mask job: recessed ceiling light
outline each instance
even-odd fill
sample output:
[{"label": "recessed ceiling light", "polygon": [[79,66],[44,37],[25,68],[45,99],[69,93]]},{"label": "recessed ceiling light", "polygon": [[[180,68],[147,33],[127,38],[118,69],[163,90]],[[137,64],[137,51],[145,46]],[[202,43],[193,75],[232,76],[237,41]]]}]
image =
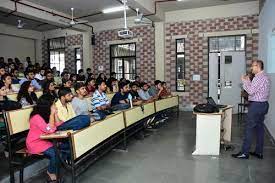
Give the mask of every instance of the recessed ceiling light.
[{"label": "recessed ceiling light", "polygon": [[[124,10],[124,6],[119,6],[115,7],[109,8],[102,10],[103,13],[110,13],[122,11]],[[127,10],[130,8],[127,6],[126,9]]]}]

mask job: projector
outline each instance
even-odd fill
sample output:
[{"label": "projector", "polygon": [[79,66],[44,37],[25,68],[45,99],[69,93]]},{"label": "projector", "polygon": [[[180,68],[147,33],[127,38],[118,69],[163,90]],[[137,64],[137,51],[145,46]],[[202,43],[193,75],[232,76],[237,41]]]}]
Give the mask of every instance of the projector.
[{"label": "projector", "polygon": [[118,31],[118,37],[125,39],[128,39],[133,38],[133,32],[128,29],[123,29],[125,30]]}]

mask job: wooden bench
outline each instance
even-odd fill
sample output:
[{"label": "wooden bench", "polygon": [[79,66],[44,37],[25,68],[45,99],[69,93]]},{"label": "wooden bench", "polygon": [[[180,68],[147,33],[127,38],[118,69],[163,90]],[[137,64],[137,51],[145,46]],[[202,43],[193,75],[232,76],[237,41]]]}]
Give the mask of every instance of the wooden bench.
[{"label": "wooden bench", "polygon": [[[124,142],[126,146],[126,138],[132,135],[142,128],[144,128],[143,124],[145,119],[156,113],[170,108],[177,107],[179,103],[178,97],[175,96],[149,103],[129,109],[107,116],[106,119],[92,123],[89,127],[78,131],[63,131],[48,135],[42,135],[41,138],[55,141],[56,142],[61,139],[68,139],[70,144],[71,160],[73,160],[69,163],[64,162],[61,158],[61,154],[56,145],[58,143],[54,143],[57,151],[58,156],[65,168],[71,170],[72,182],[75,182],[77,171],[82,164],[88,166],[115,147],[119,144]],[[13,158],[15,154],[27,154],[25,150],[21,148],[15,151],[11,146],[11,139],[13,136],[22,132],[27,132],[29,128],[29,116],[32,110],[32,107],[6,112],[3,113],[8,133],[9,155],[11,182],[14,180],[14,167],[16,164]],[[26,164],[20,164],[20,181],[23,180],[23,170]],[[28,155],[20,157],[24,159],[31,157],[33,157]],[[36,160],[43,157],[41,156],[34,156]],[[86,99],[91,101],[91,97]],[[93,161],[87,161],[91,159]]]},{"label": "wooden bench", "polygon": [[20,183],[22,183],[24,179],[24,168],[35,162],[44,158],[44,156],[38,155],[31,155],[27,153],[25,145],[25,141],[29,127],[29,118],[33,108],[32,106],[28,107],[24,107],[26,108],[10,111],[3,111],[3,115],[6,128],[6,136],[8,156],[9,163],[10,177],[10,182],[15,182],[15,179],[14,174],[16,170],[19,170],[20,179]]},{"label": "wooden bench", "polygon": [[[17,101],[17,97],[18,93],[11,93],[13,94],[8,94],[7,96],[9,100],[16,101]],[[43,95],[43,92],[41,91],[37,91],[35,92],[38,98]]]}]

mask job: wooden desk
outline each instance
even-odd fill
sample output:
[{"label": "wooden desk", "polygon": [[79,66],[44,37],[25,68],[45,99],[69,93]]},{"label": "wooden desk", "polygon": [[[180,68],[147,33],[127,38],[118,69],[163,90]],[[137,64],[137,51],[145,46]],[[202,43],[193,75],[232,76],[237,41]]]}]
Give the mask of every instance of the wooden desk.
[{"label": "wooden desk", "polygon": [[58,131],[52,134],[49,134],[41,135],[40,138],[45,140],[58,139],[67,138],[69,133],[73,133],[73,130],[69,130],[65,131]]},{"label": "wooden desk", "polygon": [[[231,135],[232,113],[232,106],[226,106],[228,107],[222,109],[217,113],[194,113],[196,116],[196,148],[192,155],[219,155],[220,153],[220,146],[221,138],[226,142],[230,142],[231,140]],[[221,134],[221,128],[225,129],[223,134]]]}]

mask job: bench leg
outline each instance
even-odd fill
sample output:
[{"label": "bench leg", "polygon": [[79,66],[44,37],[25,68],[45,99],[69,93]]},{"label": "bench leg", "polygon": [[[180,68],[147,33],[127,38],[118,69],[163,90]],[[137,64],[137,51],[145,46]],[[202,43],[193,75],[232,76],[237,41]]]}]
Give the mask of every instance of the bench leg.
[{"label": "bench leg", "polygon": [[72,183],[75,183],[75,170],[73,166],[71,170],[71,174],[72,178],[71,176],[72,180]]},{"label": "bench leg", "polygon": [[24,168],[23,166],[20,170],[19,175],[20,173],[20,183],[23,183],[24,181]]},{"label": "bench leg", "polygon": [[13,167],[10,167],[10,183],[15,183],[15,180]]}]

